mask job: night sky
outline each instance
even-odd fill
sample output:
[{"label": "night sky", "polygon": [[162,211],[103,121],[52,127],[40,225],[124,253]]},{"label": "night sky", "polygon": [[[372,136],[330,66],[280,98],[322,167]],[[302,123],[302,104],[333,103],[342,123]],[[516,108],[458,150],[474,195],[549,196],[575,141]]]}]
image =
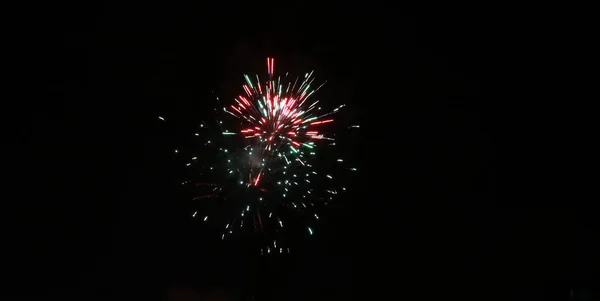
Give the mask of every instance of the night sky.
[{"label": "night sky", "polygon": [[[422,14],[404,15],[391,8],[287,4],[267,5],[223,3],[179,6],[165,3],[136,6],[102,4],[82,6],[62,5],[25,9],[20,22],[14,22],[11,37],[10,73],[14,81],[2,113],[6,125],[4,215],[7,222],[2,246],[8,251],[4,295],[70,296],[81,300],[160,299],[172,294],[222,292],[238,297],[258,294],[264,300],[381,300],[488,299],[568,300],[570,288],[591,295],[598,262],[596,215],[578,198],[558,191],[553,181],[545,181],[551,155],[537,152],[538,127],[525,110],[526,97],[509,86],[525,82],[526,58],[519,55],[520,42],[511,42],[501,25],[485,17]],[[357,157],[360,173],[353,181],[352,194],[328,213],[328,219],[313,239],[299,242],[303,247],[288,257],[255,258],[244,244],[224,244],[206,237],[189,218],[188,206],[177,199],[174,188],[180,179],[171,150],[189,135],[185,130],[210,115],[213,90],[229,92],[241,86],[243,72],[264,73],[266,56],[274,57],[279,71],[301,72],[314,69],[318,78],[329,81],[321,98],[348,105],[348,113],[361,127],[360,139],[343,153]],[[176,120],[176,130],[160,127],[158,115]]]}]

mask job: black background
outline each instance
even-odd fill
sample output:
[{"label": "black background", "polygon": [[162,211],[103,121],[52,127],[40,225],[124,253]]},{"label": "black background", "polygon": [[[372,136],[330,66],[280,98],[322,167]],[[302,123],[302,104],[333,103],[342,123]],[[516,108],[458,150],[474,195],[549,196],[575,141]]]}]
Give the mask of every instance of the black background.
[{"label": "black background", "polygon": [[[10,79],[4,102],[5,144],[4,235],[6,294],[74,297],[79,299],[162,298],[174,291],[207,291],[215,288],[235,294],[272,294],[272,300],[346,300],[350,298],[433,299],[443,298],[568,300],[571,287],[591,294],[598,262],[595,241],[597,224],[592,206],[564,181],[549,175],[566,173],[562,142],[540,147],[548,140],[559,140],[566,113],[549,116],[538,104],[548,97],[525,91],[543,81],[539,75],[550,69],[543,61],[553,56],[536,46],[543,31],[520,18],[468,13],[403,15],[399,8],[340,5],[285,4],[261,5],[251,2],[212,4],[79,5],[59,4],[21,8],[7,30],[6,71]],[[320,234],[292,257],[256,260],[241,246],[225,246],[199,235],[184,206],[174,200],[173,186],[178,180],[170,151],[188,133],[174,134],[159,126],[156,116],[170,116],[182,129],[196,121],[193,116],[205,114],[213,90],[227,91],[240,83],[242,72],[263,70],[266,56],[276,57],[276,66],[298,72],[313,69],[328,82],[328,97],[344,99],[361,128],[361,139],[354,150],[361,169],[352,196],[329,220]]]}]

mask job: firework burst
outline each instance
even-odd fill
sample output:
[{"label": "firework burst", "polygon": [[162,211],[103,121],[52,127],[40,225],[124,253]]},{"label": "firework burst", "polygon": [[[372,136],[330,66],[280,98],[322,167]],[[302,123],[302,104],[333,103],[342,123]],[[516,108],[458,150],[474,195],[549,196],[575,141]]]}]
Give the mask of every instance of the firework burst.
[{"label": "firework burst", "polygon": [[[289,80],[287,72],[283,78],[274,74],[274,59],[267,58],[267,78],[262,82],[258,75],[253,78],[244,74],[243,93],[224,104],[217,98],[216,120],[212,123],[202,122],[195,139],[202,139],[201,149],[193,149],[187,162],[188,178],[182,183],[191,194],[194,205],[192,216],[204,223],[216,222],[220,229],[220,238],[224,240],[243,231],[258,234],[262,241],[261,254],[290,253],[286,239],[292,231],[285,231],[289,228],[299,230],[308,235],[313,235],[319,219],[320,208],[348,189],[337,180],[337,174],[356,171],[356,168],[345,165],[344,158],[335,155],[331,150],[336,147],[334,129],[334,117],[345,105],[340,105],[328,111],[323,109],[314,95],[326,82],[314,87],[313,71]],[[343,127],[349,129],[358,128],[357,124]],[[180,150],[176,150],[177,155],[183,155]]]}]

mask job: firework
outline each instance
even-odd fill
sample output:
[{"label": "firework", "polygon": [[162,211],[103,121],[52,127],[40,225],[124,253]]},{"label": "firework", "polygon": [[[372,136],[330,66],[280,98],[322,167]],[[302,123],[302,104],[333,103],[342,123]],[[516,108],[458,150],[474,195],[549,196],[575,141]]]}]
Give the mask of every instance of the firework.
[{"label": "firework", "polygon": [[[314,95],[326,82],[314,87],[313,71],[289,80],[287,72],[283,78],[274,74],[274,59],[267,57],[267,74],[263,82],[257,74],[253,77],[245,75],[241,94],[225,104],[218,99],[217,118],[212,123],[202,122],[194,139],[201,139],[200,148],[195,148],[185,164],[188,170],[188,177],[182,184],[189,188],[195,208],[192,212],[192,217],[204,223],[216,222],[221,227],[220,238],[224,240],[245,229],[252,233],[260,234],[264,243],[261,252],[265,254],[290,252],[289,245],[284,242],[290,231],[284,231],[288,228],[299,230],[309,236],[314,234],[318,224],[320,208],[348,189],[337,180],[336,174],[357,171],[355,167],[345,165],[345,159],[335,155],[334,117],[345,105],[340,105],[328,111],[323,109]],[[342,127],[346,129],[356,129],[357,125]],[[178,150],[174,151],[179,155],[184,155]]]}]

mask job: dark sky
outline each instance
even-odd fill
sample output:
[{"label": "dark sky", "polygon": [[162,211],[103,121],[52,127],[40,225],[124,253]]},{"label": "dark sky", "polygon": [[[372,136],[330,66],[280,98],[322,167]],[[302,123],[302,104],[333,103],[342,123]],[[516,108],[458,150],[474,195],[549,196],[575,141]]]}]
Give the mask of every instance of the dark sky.
[{"label": "dark sky", "polygon": [[[591,287],[593,273],[598,266],[594,215],[582,201],[565,197],[539,174],[547,170],[551,156],[537,151],[536,140],[551,134],[536,132],[535,118],[521,112],[528,98],[509,86],[523,84],[529,70],[526,33],[510,39],[498,17],[418,14],[405,15],[393,8],[288,4],[266,5],[222,3],[177,5],[164,3],[160,5],[55,5],[25,9],[11,33],[10,72],[15,83],[3,113],[9,131],[5,143],[7,174],[3,213],[9,220],[3,245],[9,252],[6,278],[11,280],[7,294],[73,296],[86,299],[132,296],[158,298],[171,288],[205,291],[216,287],[235,295],[256,291],[276,296],[274,300],[313,300],[382,299],[410,299],[469,298],[480,300],[502,296],[565,300],[571,287]],[[156,116],[171,116],[181,129],[193,124],[195,116],[205,114],[213,90],[226,91],[239,84],[243,71],[263,71],[266,56],[274,56],[279,67],[301,72],[309,68],[328,81],[327,96],[345,100],[363,132],[354,150],[361,170],[347,203],[334,212],[319,236],[290,258],[258,261],[242,246],[224,247],[203,237],[188,219],[187,208],[177,201],[172,188],[178,180],[169,151],[186,133],[172,133],[156,125]]]}]

